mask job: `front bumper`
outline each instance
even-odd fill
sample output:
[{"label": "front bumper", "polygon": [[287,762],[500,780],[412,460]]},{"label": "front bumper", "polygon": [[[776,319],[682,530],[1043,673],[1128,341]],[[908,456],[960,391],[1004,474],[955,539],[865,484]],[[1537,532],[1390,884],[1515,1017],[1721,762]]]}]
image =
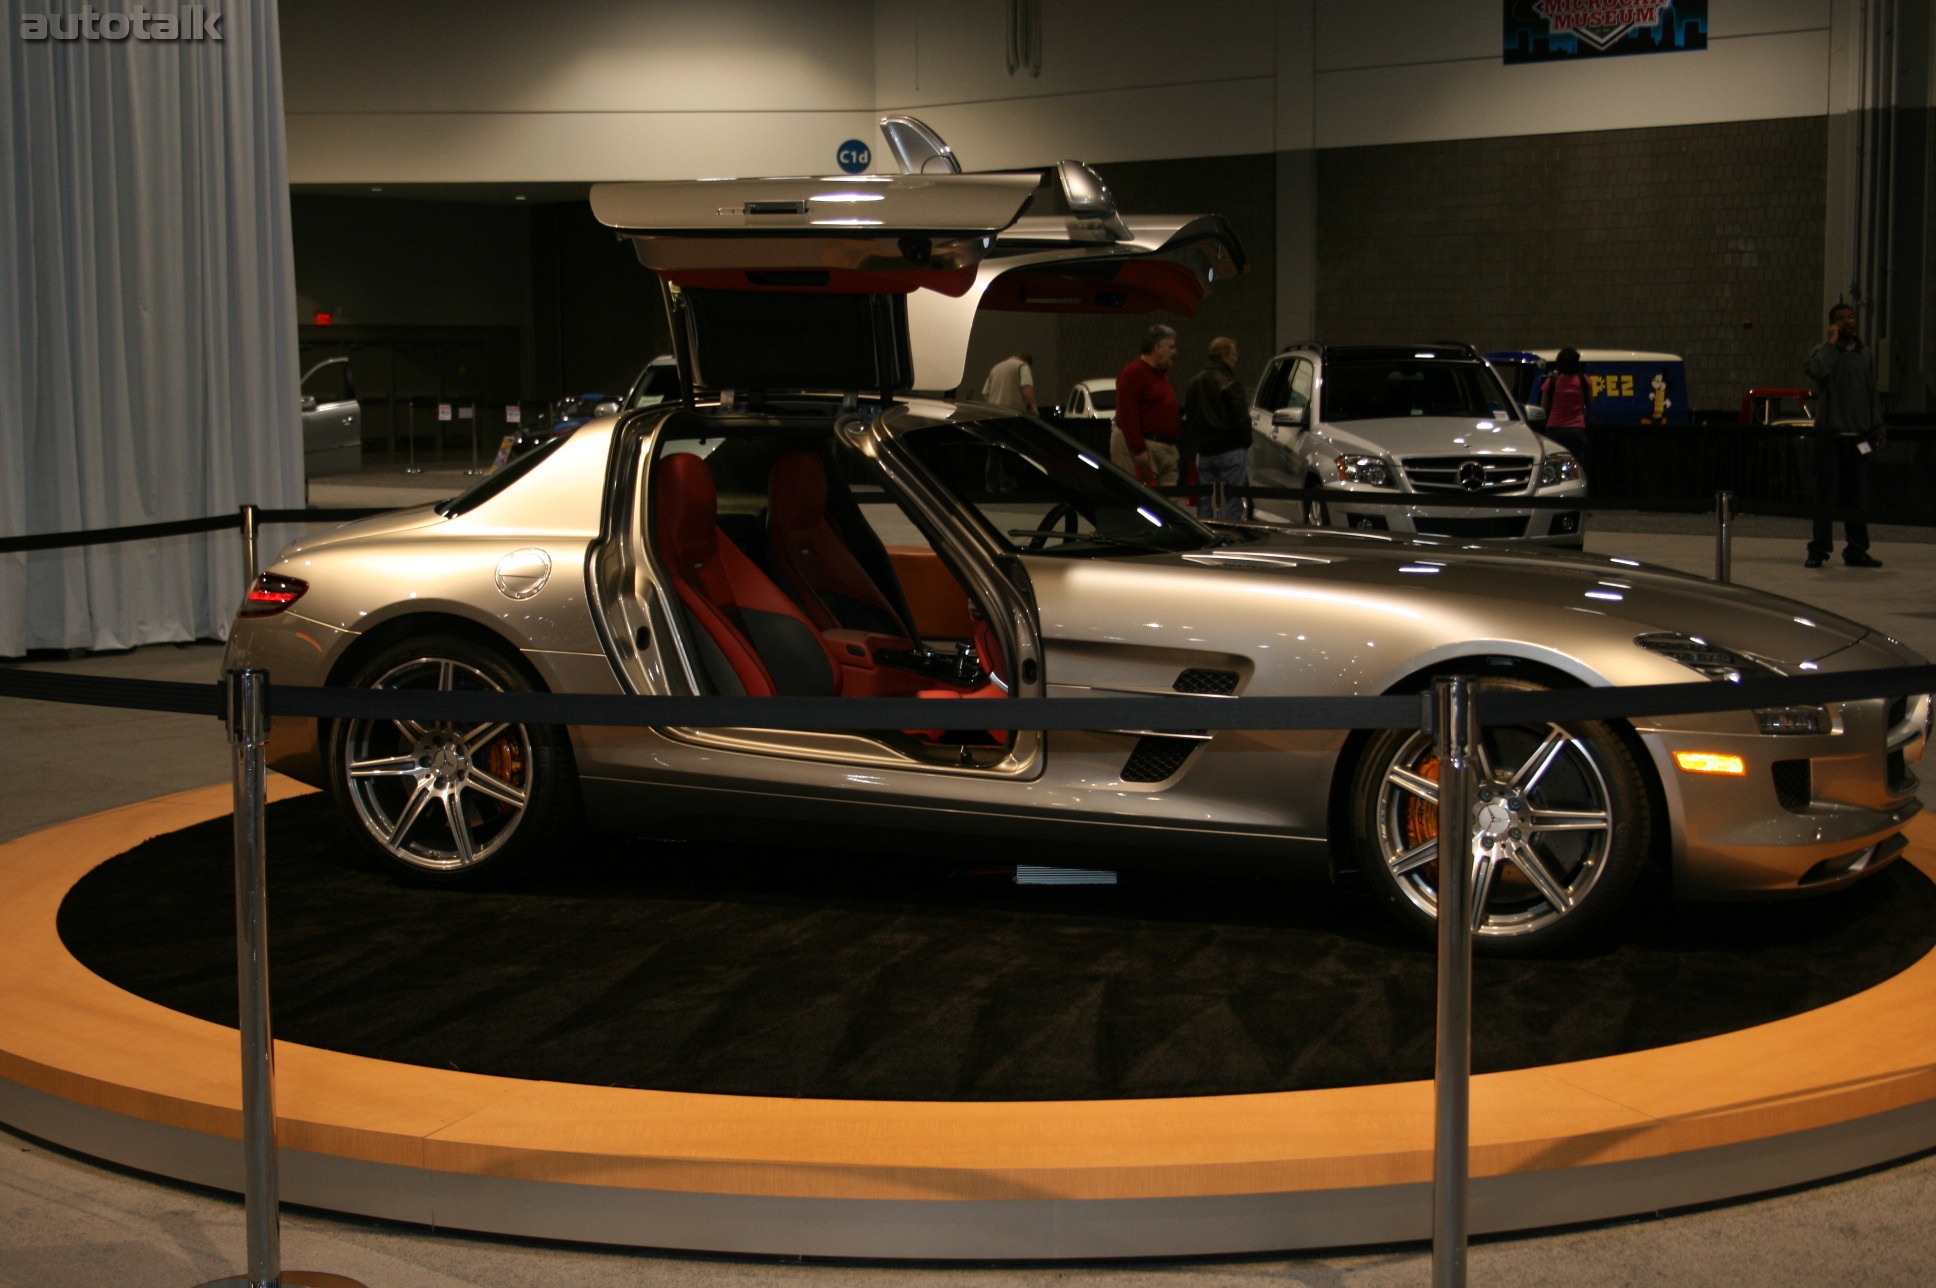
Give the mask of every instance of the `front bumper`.
[{"label": "front bumper", "polygon": [[[1419,503],[1385,504],[1398,494],[1369,488],[1362,490],[1368,502],[1357,506],[1351,500],[1339,500],[1329,505],[1334,525],[1351,530],[1442,538],[1452,540],[1509,540],[1580,549],[1584,537],[1586,496],[1571,497],[1563,492],[1541,494],[1543,499],[1577,499],[1580,508],[1524,510]],[[1382,498],[1378,503],[1369,503],[1372,497]]]},{"label": "front bumper", "polygon": [[[1912,766],[1922,760],[1932,705],[1927,694],[1905,699],[1875,699],[1834,705],[1836,732],[1805,735],[1762,735],[1745,712],[1734,725],[1728,717],[1703,716],[1640,722],[1636,727],[1656,765],[1675,839],[1672,860],[1676,895],[1687,899],[1741,899],[1833,890],[1885,866],[1901,848],[1897,839],[1904,824],[1922,809]],[[1677,752],[1739,757],[1744,771],[1737,775],[1685,771],[1676,759]]]}]

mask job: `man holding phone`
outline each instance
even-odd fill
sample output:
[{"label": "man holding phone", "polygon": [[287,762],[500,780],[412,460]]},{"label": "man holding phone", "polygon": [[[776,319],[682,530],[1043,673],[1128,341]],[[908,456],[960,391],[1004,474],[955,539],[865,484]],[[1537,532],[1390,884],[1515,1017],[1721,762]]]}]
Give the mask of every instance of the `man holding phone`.
[{"label": "man holding phone", "polygon": [[[1850,509],[1868,508],[1868,463],[1885,436],[1873,357],[1859,337],[1854,309],[1841,303],[1830,310],[1828,338],[1805,358],[1802,369],[1819,391],[1814,411],[1814,447],[1815,501],[1819,505]],[[1868,553],[1869,539],[1866,520],[1846,519],[1843,561],[1849,567],[1875,568],[1883,566]],[[1821,568],[1833,549],[1832,520],[1816,518],[1804,566]]]}]

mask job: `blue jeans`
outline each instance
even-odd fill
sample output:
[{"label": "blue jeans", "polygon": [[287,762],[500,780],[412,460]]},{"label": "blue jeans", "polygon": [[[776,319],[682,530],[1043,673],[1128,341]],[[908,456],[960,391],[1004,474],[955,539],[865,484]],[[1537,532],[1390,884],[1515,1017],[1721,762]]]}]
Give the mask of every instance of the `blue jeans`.
[{"label": "blue jeans", "polygon": [[[1197,459],[1198,482],[1202,489],[1197,498],[1197,517],[1230,520],[1243,520],[1246,510],[1245,500],[1240,497],[1222,497],[1218,484],[1241,486],[1247,484],[1249,448],[1240,448],[1225,452],[1199,455]],[[1222,506],[1215,505],[1220,498]]]}]

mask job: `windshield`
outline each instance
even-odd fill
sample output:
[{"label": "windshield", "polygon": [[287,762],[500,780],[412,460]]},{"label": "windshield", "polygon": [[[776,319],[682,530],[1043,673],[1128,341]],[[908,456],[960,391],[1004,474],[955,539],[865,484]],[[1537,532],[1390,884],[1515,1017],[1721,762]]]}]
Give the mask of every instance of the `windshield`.
[{"label": "windshield", "polygon": [[667,363],[646,366],[631,392],[628,408],[633,410],[678,400],[680,393],[678,370],[675,365]]},{"label": "windshield", "polygon": [[1328,423],[1378,419],[1436,416],[1515,420],[1510,403],[1492,372],[1482,363],[1411,359],[1388,359],[1364,361],[1335,361],[1325,364],[1321,419]]},{"label": "windshield", "polygon": [[1187,514],[1137,484],[1066,436],[1033,420],[1015,417],[956,424],[937,424],[900,433],[895,440],[966,508],[975,512],[1015,550],[1070,557],[1195,550],[1217,545],[1217,538]]}]

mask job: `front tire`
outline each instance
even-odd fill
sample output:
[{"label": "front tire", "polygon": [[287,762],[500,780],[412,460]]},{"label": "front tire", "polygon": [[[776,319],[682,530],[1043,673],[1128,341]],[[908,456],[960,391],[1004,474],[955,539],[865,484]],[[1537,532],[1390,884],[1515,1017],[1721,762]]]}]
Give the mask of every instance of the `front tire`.
[{"label": "front tire", "polygon": [[[1325,528],[1330,526],[1330,517],[1327,503],[1321,499],[1310,499],[1303,502],[1303,520],[1306,527]],[[1320,489],[1323,485],[1322,480],[1314,475],[1306,479],[1303,486],[1307,489]]]},{"label": "front tire", "polygon": [[[1475,848],[1471,884],[1475,950],[1497,956],[1540,955],[1603,929],[1623,906],[1645,861],[1651,837],[1651,809],[1642,773],[1628,744],[1605,722],[1582,721],[1540,726],[1495,726],[1484,729],[1476,767],[1486,833],[1498,839]],[[1430,939],[1436,935],[1438,874],[1437,755],[1432,738],[1417,730],[1385,730],[1369,740],[1353,774],[1351,846],[1370,887],[1399,919]],[[1484,680],[1482,689],[1539,690],[1542,686],[1519,680]]]},{"label": "front tire", "polygon": [[[332,796],[356,835],[388,866],[424,883],[456,886],[501,885],[525,874],[563,851],[577,820],[577,800],[568,738],[560,727],[497,723],[470,726],[410,720],[352,719],[336,722],[330,739],[329,773]],[[458,635],[404,640],[383,649],[358,668],[350,682],[355,687],[392,690],[527,691],[537,687],[503,651]]]}]

